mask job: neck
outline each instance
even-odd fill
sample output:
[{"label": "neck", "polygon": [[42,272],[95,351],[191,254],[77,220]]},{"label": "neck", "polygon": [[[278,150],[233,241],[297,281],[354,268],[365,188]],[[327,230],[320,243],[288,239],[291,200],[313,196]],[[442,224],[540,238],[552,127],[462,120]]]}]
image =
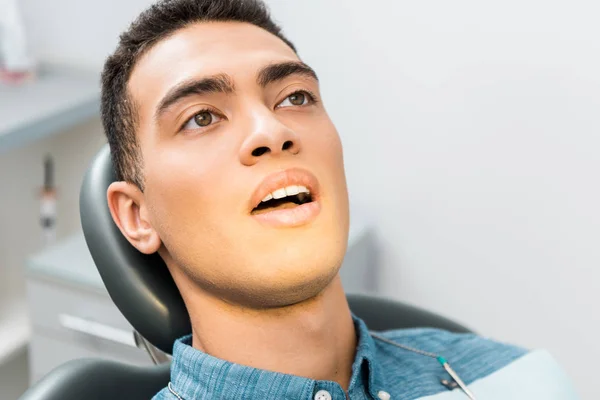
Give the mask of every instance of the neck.
[{"label": "neck", "polygon": [[188,307],[193,328],[192,342],[194,347],[215,357],[246,366],[319,380],[335,381],[347,390],[351,376],[351,369],[355,354],[357,338],[348,304],[338,275],[323,292],[314,298],[288,307],[273,309],[254,310],[229,304],[204,293],[197,293],[193,300],[193,307]]}]

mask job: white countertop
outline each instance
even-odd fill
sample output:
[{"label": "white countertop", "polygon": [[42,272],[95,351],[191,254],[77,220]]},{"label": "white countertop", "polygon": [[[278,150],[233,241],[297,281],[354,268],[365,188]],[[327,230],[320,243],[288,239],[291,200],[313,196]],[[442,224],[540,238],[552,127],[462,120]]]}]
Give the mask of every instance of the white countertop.
[{"label": "white countertop", "polygon": [[105,290],[103,282],[89,251],[82,232],[80,232],[46,249],[27,260],[27,270],[28,274],[39,275],[56,280],[94,289]]},{"label": "white countertop", "polygon": [[57,133],[99,114],[100,98],[100,78],[98,74],[57,67],[48,67],[40,70],[39,75],[35,80],[20,86],[12,86],[0,84],[0,154],[32,141]]}]

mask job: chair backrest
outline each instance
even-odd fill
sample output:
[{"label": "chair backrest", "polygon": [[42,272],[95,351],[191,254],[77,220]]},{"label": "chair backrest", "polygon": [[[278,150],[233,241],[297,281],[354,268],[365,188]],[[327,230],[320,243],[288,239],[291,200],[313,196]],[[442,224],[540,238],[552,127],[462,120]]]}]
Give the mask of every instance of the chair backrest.
[{"label": "chair backrest", "polygon": [[[161,350],[170,354],[176,338],[192,333],[188,314],[182,299],[162,259],[157,255],[147,256],[137,251],[122,235],[114,223],[109,211],[106,196],[107,187],[115,180],[115,176],[109,150],[108,144],[98,154],[92,162],[82,184],[80,199],[81,218],[84,235],[91,254],[107,289],[113,301],[125,317],[140,334]],[[351,297],[350,302],[354,312],[365,318],[371,329],[384,329],[388,320],[394,328],[428,326],[457,331],[468,331],[463,327],[446,319],[414,307],[380,299],[361,297],[359,302]]]},{"label": "chair backrest", "polygon": [[169,383],[170,364],[156,366],[142,367],[105,360],[81,359],[68,362],[57,368],[44,377],[25,393],[19,400],[100,400],[113,399],[146,400],[150,399]]},{"label": "chair backrest", "polygon": [[188,314],[182,299],[162,259],[156,254],[150,256],[140,253],[125,239],[112,219],[108,206],[106,195],[108,186],[116,180],[108,144],[100,151],[92,162],[84,178],[80,194],[80,212],[83,231],[88,247],[105,285],[113,301],[125,317],[140,334],[161,350],[170,354],[174,340],[191,332],[191,327]]}]

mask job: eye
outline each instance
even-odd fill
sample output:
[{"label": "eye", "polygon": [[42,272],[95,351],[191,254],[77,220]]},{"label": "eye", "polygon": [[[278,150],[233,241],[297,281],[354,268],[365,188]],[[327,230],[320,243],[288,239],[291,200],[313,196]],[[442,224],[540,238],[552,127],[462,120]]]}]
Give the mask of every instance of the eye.
[{"label": "eye", "polygon": [[222,120],[222,117],[213,112],[209,110],[203,110],[197,113],[184,124],[181,130],[192,130],[201,128],[205,128],[213,124]]},{"label": "eye", "polygon": [[310,93],[306,91],[297,91],[287,96],[282,102],[278,104],[277,108],[291,107],[296,106],[302,106],[310,104],[315,102],[315,97]]}]

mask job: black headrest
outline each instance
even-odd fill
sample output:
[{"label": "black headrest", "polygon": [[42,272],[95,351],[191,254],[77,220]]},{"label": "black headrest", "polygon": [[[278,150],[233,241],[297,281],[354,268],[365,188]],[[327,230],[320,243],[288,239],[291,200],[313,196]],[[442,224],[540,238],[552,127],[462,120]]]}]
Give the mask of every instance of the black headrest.
[{"label": "black headrest", "polygon": [[137,331],[159,349],[170,354],[174,340],[192,332],[187,310],[171,276],[166,266],[158,254],[147,256],[136,250],[124,237],[112,219],[108,206],[106,193],[109,185],[116,180],[108,144],[94,158],[85,176],[80,193],[80,212],[84,236],[91,254],[110,296],[121,312]]}]

